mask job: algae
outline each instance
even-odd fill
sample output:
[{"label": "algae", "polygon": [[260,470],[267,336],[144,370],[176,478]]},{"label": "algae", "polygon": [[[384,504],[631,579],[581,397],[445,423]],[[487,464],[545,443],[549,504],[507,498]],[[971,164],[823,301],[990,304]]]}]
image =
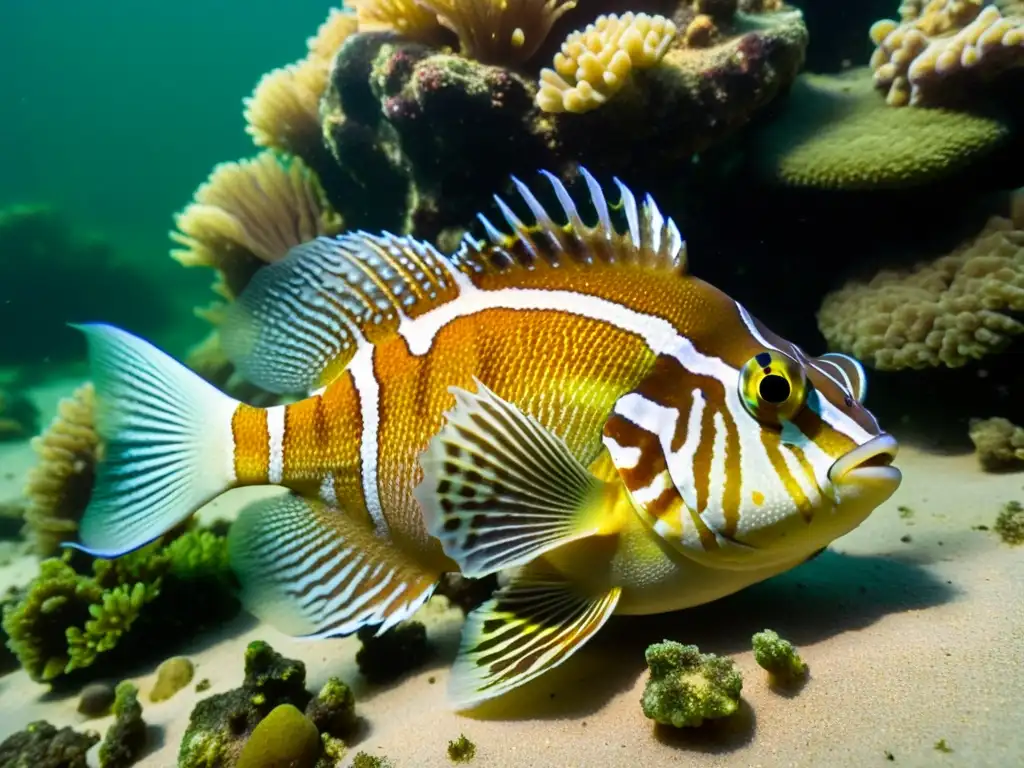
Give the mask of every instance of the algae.
[{"label": "algae", "polygon": [[702,654],[696,646],[667,640],[648,647],[645,654],[650,672],[641,700],[644,715],[660,724],[681,727],[698,726],[707,719],[727,717],[738,711],[742,687],[742,678],[733,661],[713,654]]}]

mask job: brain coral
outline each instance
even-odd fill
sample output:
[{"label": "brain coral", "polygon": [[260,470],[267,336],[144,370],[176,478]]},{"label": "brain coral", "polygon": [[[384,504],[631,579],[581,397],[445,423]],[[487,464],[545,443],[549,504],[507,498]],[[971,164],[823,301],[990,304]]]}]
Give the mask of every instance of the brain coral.
[{"label": "brain coral", "polygon": [[883,20],[872,25],[870,36],[876,47],[870,62],[877,87],[886,92],[886,101],[893,106],[942,104],[948,102],[963,94],[963,86],[974,87],[980,79],[988,78],[1008,68],[1024,64],[1024,17],[1019,3],[984,0],[904,0],[899,10],[901,21]]},{"label": "brain coral", "polygon": [[979,234],[948,255],[907,272],[885,270],[866,283],[852,283],[825,298],[818,316],[819,328],[832,349],[849,353],[880,370],[945,366],[957,367],[1002,349],[1014,337],[1024,332],[1024,324],[1013,315],[1024,310],[1024,223],[993,216]]},{"label": "brain coral", "polygon": [[867,189],[916,187],[969,166],[998,146],[1010,133],[1005,123],[993,117],[961,111],[918,108],[898,110],[887,108],[874,92],[869,70],[859,69],[838,76],[800,75],[779,115],[756,136],[752,156],[765,179],[790,186],[830,189]]}]

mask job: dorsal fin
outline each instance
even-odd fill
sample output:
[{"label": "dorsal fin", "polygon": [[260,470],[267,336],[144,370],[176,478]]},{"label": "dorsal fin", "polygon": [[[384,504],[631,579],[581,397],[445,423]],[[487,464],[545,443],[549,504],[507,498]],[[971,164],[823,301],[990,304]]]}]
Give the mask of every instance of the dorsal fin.
[{"label": "dorsal fin", "polygon": [[280,393],[305,392],[330,383],[343,371],[361,342],[375,343],[394,335],[403,316],[411,319],[457,296],[459,276],[445,258],[429,244],[388,233],[377,235],[356,231],[333,238],[322,237],[291,249],[284,259],[261,269],[228,311],[221,329],[223,350],[244,378],[269,391]]},{"label": "dorsal fin", "polygon": [[[639,206],[633,193],[618,179],[613,180],[620,193],[620,202],[615,205],[609,203],[599,183],[584,167],[578,169],[587,186],[591,203],[598,217],[592,226],[583,220],[572,197],[560,179],[550,172],[540,171],[550,183],[564,215],[565,223],[557,222],[523,182],[513,176],[512,180],[534,218],[534,224],[525,225],[500,196],[494,195],[495,202],[512,233],[501,232],[484,214],[477,214],[490,242],[476,240],[468,234],[452,260],[463,271],[470,275],[505,272],[518,266],[530,269],[543,265],[557,267],[573,264],[577,266],[627,264],[678,272],[686,271],[686,245],[675,223],[664,217],[650,194]],[[626,225],[621,233],[612,221],[613,213],[621,215]]]},{"label": "dorsal fin", "polygon": [[[592,226],[584,221],[566,187],[551,173],[541,171],[551,184],[566,222],[557,222],[523,182],[512,179],[535,221],[525,225],[499,195],[494,199],[513,232],[502,233],[482,214],[477,215],[491,243],[467,236],[450,261],[428,243],[387,233],[349,232],[335,238],[320,238],[291,249],[284,259],[261,269],[228,311],[221,329],[222,348],[244,378],[277,394],[305,392],[328,384],[342,373],[362,343],[376,344],[395,335],[403,319],[412,319],[455,298],[479,276],[542,267],[631,265],[675,272],[685,271],[687,248],[673,220],[664,218],[649,194],[640,205],[626,186],[615,179],[621,198],[618,204],[610,204],[595,177],[580,167],[597,220]],[[622,219],[622,232],[613,224],[613,215]]]}]

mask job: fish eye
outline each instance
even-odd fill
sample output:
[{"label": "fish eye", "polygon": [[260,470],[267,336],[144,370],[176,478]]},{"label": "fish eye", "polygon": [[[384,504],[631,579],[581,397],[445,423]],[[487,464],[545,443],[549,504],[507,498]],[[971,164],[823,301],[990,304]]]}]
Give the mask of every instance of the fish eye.
[{"label": "fish eye", "polygon": [[803,367],[792,358],[777,351],[765,351],[750,359],[741,370],[739,385],[739,393],[746,409],[752,416],[762,422],[778,426],[784,420],[791,420],[801,409],[806,401],[809,385]]}]

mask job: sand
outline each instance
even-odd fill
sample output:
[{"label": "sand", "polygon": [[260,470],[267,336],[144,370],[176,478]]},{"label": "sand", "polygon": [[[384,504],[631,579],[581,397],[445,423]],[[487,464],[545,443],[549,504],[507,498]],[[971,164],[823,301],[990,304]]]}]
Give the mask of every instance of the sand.
[{"label": "sand", "polygon": [[[361,684],[354,662],[357,640],[296,641],[243,615],[213,635],[199,637],[179,651],[196,662],[196,679],[209,678],[211,689],[199,695],[191,686],[164,703],[147,701],[158,659],[126,674],[140,686],[153,742],[142,766],[173,766],[189,712],[198,699],[239,685],[244,646],[257,637],[307,665],[311,688],[335,674],[354,684],[365,725],[355,749],[389,757],[397,768],[447,766],[446,743],[463,733],[478,746],[473,765],[517,768],[657,765],[718,766],[1024,766],[1024,729],[1020,728],[1024,678],[1024,547],[1011,548],[977,525],[991,525],[1003,503],[1024,498],[1024,474],[992,475],[981,473],[973,456],[938,456],[905,446],[898,460],[905,480],[894,498],[857,529],[818,558],[786,574],[710,605],[666,616],[615,618],[585,650],[564,666],[493,705],[470,714],[451,713],[445,706],[444,689],[459,627],[459,612],[430,605],[424,617],[437,650],[429,666],[391,686],[373,689]],[[676,732],[655,728],[643,717],[638,703],[645,679],[643,651],[647,644],[667,638],[698,644],[703,651],[732,656],[744,675],[743,708],[736,717],[701,729]],[[87,723],[75,712],[76,699],[56,697],[18,671],[0,678],[0,740],[35,719],[105,731],[110,718]],[[811,675],[803,689],[785,694],[771,690],[748,650],[752,633],[770,626],[799,646]],[[32,461],[28,446],[21,444],[0,447],[0,500],[17,494],[22,473]],[[247,489],[227,494],[202,512],[205,517],[229,514],[264,491]],[[0,569],[0,587],[23,581],[35,565],[25,556]],[[934,748],[941,738],[953,752]]]}]

